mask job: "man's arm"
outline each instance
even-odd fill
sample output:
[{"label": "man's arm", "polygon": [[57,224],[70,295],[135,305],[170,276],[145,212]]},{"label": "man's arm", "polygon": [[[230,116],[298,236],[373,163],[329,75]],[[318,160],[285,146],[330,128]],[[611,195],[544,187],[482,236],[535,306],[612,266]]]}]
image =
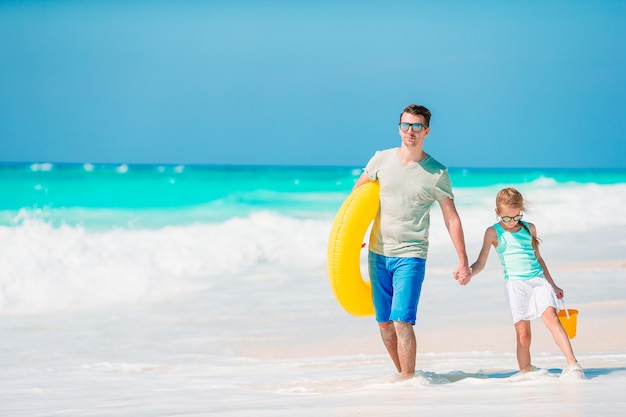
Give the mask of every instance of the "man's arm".
[{"label": "man's arm", "polygon": [[352,189],[353,191],[359,187],[360,186],[368,182],[368,181],[372,181],[370,179],[365,172],[363,172],[356,182]]},{"label": "man's arm", "polygon": [[466,251],[464,236],[461,221],[455,206],[454,201],[450,198],[446,198],[439,201],[443,213],[444,221],[459,259],[459,263],[453,274],[458,282],[462,285],[464,285],[468,283],[471,277],[471,273],[468,266],[468,259]]}]

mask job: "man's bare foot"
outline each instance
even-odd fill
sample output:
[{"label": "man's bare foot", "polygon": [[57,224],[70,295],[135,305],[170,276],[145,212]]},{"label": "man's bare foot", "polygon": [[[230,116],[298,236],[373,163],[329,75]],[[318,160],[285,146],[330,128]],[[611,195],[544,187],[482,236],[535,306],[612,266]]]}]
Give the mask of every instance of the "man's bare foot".
[{"label": "man's bare foot", "polygon": [[527,367],[523,369],[520,369],[520,373],[522,374],[530,372],[534,372],[538,371],[538,368],[531,364]]}]

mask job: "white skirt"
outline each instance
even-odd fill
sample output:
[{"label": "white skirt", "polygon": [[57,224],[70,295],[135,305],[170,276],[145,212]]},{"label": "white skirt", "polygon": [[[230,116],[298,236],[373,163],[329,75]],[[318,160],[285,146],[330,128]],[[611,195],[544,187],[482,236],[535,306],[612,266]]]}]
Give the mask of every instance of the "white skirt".
[{"label": "white skirt", "polygon": [[545,311],[548,307],[552,307],[557,308],[557,299],[553,288],[543,275],[531,279],[519,280],[505,280],[505,297],[509,305],[513,323],[516,323],[521,320],[533,320],[542,316]]}]

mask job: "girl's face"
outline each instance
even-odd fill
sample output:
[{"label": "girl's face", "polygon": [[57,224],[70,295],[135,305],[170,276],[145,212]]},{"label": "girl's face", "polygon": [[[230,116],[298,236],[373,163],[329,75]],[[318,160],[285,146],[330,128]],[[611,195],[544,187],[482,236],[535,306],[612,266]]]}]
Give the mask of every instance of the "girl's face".
[{"label": "girl's face", "polygon": [[496,214],[499,216],[500,224],[505,230],[512,231],[516,231],[520,229],[520,223],[523,213],[522,215],[521,207],[514,206],[502,204],[496,209]]}]

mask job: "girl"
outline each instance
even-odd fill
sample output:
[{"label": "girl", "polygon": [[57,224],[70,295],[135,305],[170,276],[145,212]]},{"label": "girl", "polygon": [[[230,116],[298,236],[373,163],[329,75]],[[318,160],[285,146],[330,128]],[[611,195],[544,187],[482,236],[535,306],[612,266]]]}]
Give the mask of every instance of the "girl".
[{"label": "girl", "polygon": [[497,194],[495,211],[500,221],[489,228],[485,232],[483,245],[477,260],[470,268],[472,277],[480,272],[485,266],[491,245],[494,246],[504,269],[505,287],[505,295],[509,304],[517,336],[517,357],[520,373],[536,370],[531,364],[530,352],[531,336],[530,320],[541,317],[567,361],[568,365],[562,372],[562,376],[573,373],[582,378],[584,374],[575,357],[568,337],[557,316],[557,298],[561,299],[564,294],[563,290],[556,286],[539,251],[535,225],[521,220],[525,209],[524,201],[520,192],[513,188],[504,188]]}]

